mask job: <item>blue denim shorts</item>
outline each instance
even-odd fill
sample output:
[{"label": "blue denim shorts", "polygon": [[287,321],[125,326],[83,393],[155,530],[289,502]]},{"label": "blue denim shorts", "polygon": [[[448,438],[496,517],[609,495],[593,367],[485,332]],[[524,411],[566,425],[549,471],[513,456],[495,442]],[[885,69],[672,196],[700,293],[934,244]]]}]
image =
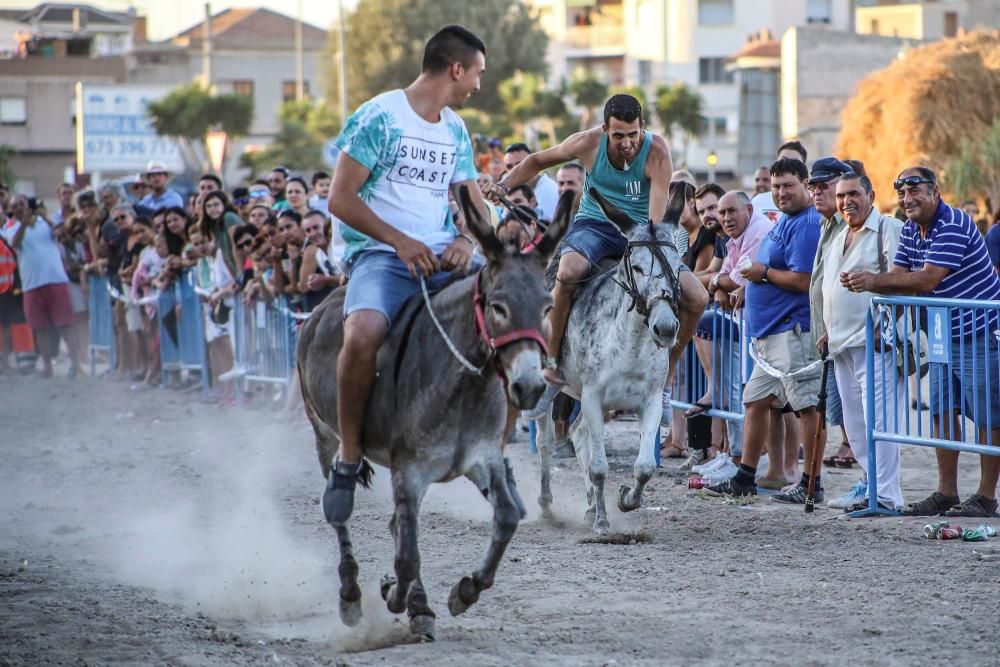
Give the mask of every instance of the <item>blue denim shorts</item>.
[{"label": "blue denim shorts", "polygon": [[[412,296],[421,292],[420,281],[411,276],[405,264],[395,252],[382,250],[372,250],[361,253],[352,263],[344,304],[344,318],[359,310],[374,310],[383,314],[390,325],[407,300]],[[440,289],[453,280],[460,277],[453,272],[438,272],[425,279],[428,290],[432,292]],[[480,267],[484,263],[479,255],[473,258],[473,269]]]},{"label": "blue denim shorts", "polygon": [[[931,363],[929,374],[930,396],[930,412],[934,416],[951,412],[961,413],[981,428],[1000,429],[1000,356],[996,342],[990,339],[988,352],[984,347],[983,337],[979,337],[975,345],[967,341],[961,345],[959,340],[951,340],[951,364]],[[948,428],[944,426],[944,432],[948,433]]]},{"label": "blue denim shorts", "polygon": [[591,264],[595,266],[608,257],[619,258],[623,256],[629,242],[612,223],[604,220],[582,218],[574,221],[569,231],[564,238],[564,244],[561,254],[575,251],[586,257]]}]

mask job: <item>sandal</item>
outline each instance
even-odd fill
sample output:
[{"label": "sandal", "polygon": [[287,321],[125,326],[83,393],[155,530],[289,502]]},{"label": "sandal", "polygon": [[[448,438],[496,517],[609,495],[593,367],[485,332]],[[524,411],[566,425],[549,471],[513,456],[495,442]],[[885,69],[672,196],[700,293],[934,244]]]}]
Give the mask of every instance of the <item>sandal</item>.
[{"label": "sandal", "polygon": [[822,461],[824,466],[829,467],[838,467],[838,462],[841,458],[834,455],[823,459]]},{"label": "sandal", "polygon": [[902,514],[909,516],[934,516],[943,515],[952,508],[961,505],[961,499],[957,496],[948,497],[936,491],[925,499],[916,503],[908,504]]},{"label": "sandal", "polygon": [[856,458],[852,456],[847,456],[845,457],[836,457],[835,466],[839,468],[844,468],[849,469],[858,463]]},{"label": "sandal", "polygon": [[697,401],[685,413],[685,417],[694,417],[702,414],[712,409],[713,405]]},{"label": "sandal", "polygon": [[998,504],[995,499],[990,499],[978,494],[973,494],[961,503],[957,503],[946,512],[944,516],[955,517],[997,517],[997,510]]}]

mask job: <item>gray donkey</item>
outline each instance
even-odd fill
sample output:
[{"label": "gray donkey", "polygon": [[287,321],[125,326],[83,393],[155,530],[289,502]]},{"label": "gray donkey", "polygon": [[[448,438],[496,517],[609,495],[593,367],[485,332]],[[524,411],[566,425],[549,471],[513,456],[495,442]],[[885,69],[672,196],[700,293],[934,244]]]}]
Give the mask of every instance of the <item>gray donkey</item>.
[{"label": "gray donkey", "polygon": [[[540,329],[553,301],[544,287],[544,267],[566,230],[572,195],[562,197],[556,218],[534,250],[526,254],[502,243],[472,203],[467,188],[459,194],[469,228],[481,245],[487,264],[479,273],[454,282],[429,298],[430,306],[418,294],[400,312],[377,356],[377,374],[363,428],[363,486],[369,486],[373,462],[390,469],[395,509],[389,527],[395,541],[395,577],[385,576],[380,589],[391,613],[409,612],[411,633],[433,640],[435,615],[429,606],[420,576],[420,558],[417,542],[419,505],[429,485],[466,476],[494,507],[492,539],[481,567],[460,580],[450,592],[449,611],[458,616],[479,599],[480,592],[492,586],[499,562],[524,512],[509,463],[502,455],[501,438],[509,403],[517,409],[533,408],[546,387],[541,372],[548,352]],[[306,411],[314,429],[322,474],[328,478],[338,445],[336,360],[343,343],[343,289],[331,295],[315,310],[303,328],[298,350],[298,365]],[[340,545],[340,614],[347,625],[356,623],[362,611],[357,566],[347,526],[335,525]]]},{"label": "gray donkey", "polygon": [[[566,383],[561,392],[581,400],[581,411],[570,432],[584,476],[589,508],[584,516],[598,535],[609,531],[603,490],[608,469],[604,440],[604,414],[611,410],[638,410],[641,446],[634,466],[635,486],[622,485],[617,504],[622,511],[631,511],[641,506],[643,489],[655,471],[654,447],[661,414],[661,394],[668,367],[670,349],[675,344],[679,324],[676,313],[679,294],[678,272],[682,261],[673,241],[673,234],[685,203],[682,188],[675,188],[662,223],[637,224],[594,189],[589,190],[607,216],[630,241],[622,261],[599,271],[578,288],[568,322],[559,365]],[[554,430],[550,411],[537,420],[541,490],[538,502],[547,514],[552,502],[550,470]],[[551,287],[555,278],[551,271],[546,276]]]}]

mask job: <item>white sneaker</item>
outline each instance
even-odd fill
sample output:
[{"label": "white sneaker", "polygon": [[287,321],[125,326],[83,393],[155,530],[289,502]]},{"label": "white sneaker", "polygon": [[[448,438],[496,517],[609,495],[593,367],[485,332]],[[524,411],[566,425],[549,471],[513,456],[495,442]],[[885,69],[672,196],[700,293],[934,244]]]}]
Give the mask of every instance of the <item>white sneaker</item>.
[{"label": "white sneaker", "polygon": [[863,480],[859,480],[854,486],[841,496],[827,502],[828,507],[836,509],[846,509],[854,507],[857,503],[867,500],[867,482]]},{"label": "white sneaker", "polygon": [[685,461],[676,468],[672,469],[675,473],[686,473],[691,472],[694,466],[706,463],[707,455],[708,450],[702,449],[691,449],[689,456]]},{"label": "white sneaker", "polygon": [[672,423],[672,414],[673,410],[671,402],[672,398],[672,391],[663,391],[661,401],[661,415],[660,426],[667,429]]},{"label": "white sneaker", "polygon": [[739,469],[728,456],[717,466],[712,470],[704,474],[711,485],[715,485],[735,477]]},{"label": "white sneaker", "polygon": [[240,365],[234,365],[230,370],[219,375],[219,381],[229,381],[239,379],[249,374],[246,368]]},{"label": "white sneaker", "polygon": [[691,468],[692,472],[700,474],[706,475],[724,463],[729,458],[727,454],[720,452],[710,461],[704,464],[696,465]]}]

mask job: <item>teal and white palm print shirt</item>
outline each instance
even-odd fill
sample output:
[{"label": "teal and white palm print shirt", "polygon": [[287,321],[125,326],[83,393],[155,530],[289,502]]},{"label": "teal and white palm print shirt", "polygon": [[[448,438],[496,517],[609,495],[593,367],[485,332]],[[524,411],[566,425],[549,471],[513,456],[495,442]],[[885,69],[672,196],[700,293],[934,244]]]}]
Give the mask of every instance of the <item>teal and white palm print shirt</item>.
[{"label": "teal and white palm print shirt", "polygon": [[[472,144],[463,120],[449,108],[443,108],[439,122],[431,123],[422,118],[412,109],[403,90],[394,90],[380,95],[362,105],[350,116],[335,144],[371,172],[358,195],[383,221],[425,244],[439,255],[454,239],[457,233],[449,212],[448,191],[450,184],[477,179]],[[379,243],[342,222],[341,231],[346,244],[344,260],[350,262],[361,250],[393,250],[387,245]]]}]

